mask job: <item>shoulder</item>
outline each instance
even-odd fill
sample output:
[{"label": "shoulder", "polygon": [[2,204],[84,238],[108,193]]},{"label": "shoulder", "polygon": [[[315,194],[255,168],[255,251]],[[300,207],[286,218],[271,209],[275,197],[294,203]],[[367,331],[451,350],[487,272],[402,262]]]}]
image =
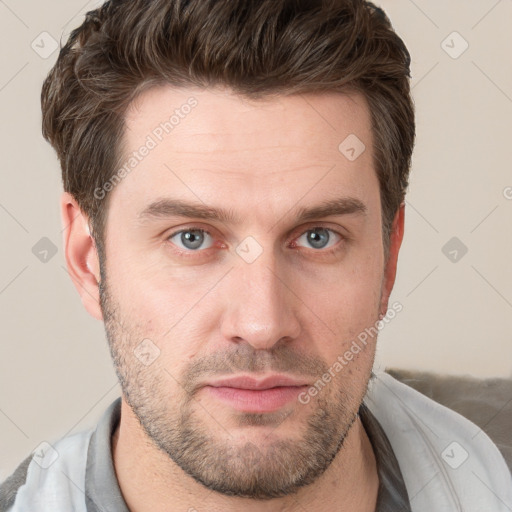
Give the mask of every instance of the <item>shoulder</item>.
[{"label": "shoulder", "polygon": [[469,512],[482,510],[505,511],[512,508],[512,477],[502,456],[495,444],[478,426],[456,412],[438,403],[383,372],[378,372],[370,382],[365,402],[384,430],[399,462],[414,510],[429,511],[435,503],[437,510],[448,510]]},{"label": "shoulder", "polygon": [[0,511],[5,512],[14,512],[31,510],[59,512],[67,510],[81,511],[80,504],[85,501],[83,493],[89,441],[94,430],[93,428],[65,437],[52,444],[45,442],[41,443],[34,451],[21,462],[11,475],[0,484]]},{"label": "shoulder", "polygon": [[13,505],[15,501],[17,492],[20,487],[25,484],[27,476],[28,467],[32,460],[32,454],[24,459],[7,479],[0,483],[0,511],[8,511]]}]

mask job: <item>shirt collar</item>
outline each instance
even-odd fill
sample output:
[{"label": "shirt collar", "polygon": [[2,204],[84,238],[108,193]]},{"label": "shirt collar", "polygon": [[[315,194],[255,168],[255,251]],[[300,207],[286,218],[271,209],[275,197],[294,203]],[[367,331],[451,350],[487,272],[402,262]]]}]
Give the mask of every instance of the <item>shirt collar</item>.
[{"label": "shirt collar", "polygon": [[375,417],[364,403],[360,406],[359,415],[364,428],[372,445],[376,461],[379,480],[379,485],[376,512],[411,512],[411,507],[405,483],[396,457],[389,441],[383,429]]},{"label": "shirt collar", "polygon": [[120,421],[121,411],[121,397],[118,397],[105,411],[91,437],[88,449],[85,482],[86,507],[88,512],[129,512],[120,490],[114,467],[111,443],[111,439]]}]

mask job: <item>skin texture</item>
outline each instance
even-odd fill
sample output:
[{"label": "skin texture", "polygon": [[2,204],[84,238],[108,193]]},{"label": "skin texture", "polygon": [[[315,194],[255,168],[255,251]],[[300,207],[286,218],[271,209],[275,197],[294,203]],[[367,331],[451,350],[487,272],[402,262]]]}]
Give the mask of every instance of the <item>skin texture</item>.
[{"label": "skin texture", "polygon": [[[272,413],[241,412],[211,395],[203,384],[225,376],[285,374],[312,386],[350,346],[359,333],[374,325],[385,310],[394,281],[399,248],[403,237],[404,206],[395,214],[388,261],[384,261],[379,186],[372,162],[372,138],[368,108],[362,96],[331,93],[274,97],[263,101],[242,99],[226,89],[178,89],[159,87],[142,93],[126,113],[125,153],[127,157],[143,145],[154,129],[193,96],[198,104],[111,191],[106,232],[106,260],[101,266],[86,219],[71,196],[64,192],[61,203],[68,268],[87,311],[104,323],[115,367],[123,392],[121,423],[112,440],[114,463],[121,490],[131,511],[232,510],[265,511],[320,510],[374,511],[378,484],[374,454],[357,413],[369,381],[375,353],[375,337],[306,405],[293,400]],[[239,222],[170,216],[140,217],[150,203],[169,198],[229,209]],[[297,210],[339,197],[352,197],[364,203],[367,211],[297,221]],[[367,148],[355,161],[350,161],[337,148],[349,134],[355,134]],[[239,247],[262,253],[251,264],[236,251]],[[189,229],[194,243],[185,244],[178,231]],[[150,356],[150,365],[139,360],[142,346]],[[320,238],[310,238],[315,227]]]}]

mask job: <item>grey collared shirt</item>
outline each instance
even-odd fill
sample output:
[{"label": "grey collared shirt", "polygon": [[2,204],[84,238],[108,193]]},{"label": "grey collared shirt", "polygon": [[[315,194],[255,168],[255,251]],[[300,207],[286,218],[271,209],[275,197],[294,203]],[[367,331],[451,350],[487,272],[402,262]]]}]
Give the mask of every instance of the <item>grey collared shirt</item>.
[{"label": "grey collared shirt", "polygon": [[[111,438],[119,423],[121,412],[121,397],[118,397],[105,411],[91,437],[87,457],[85,488],[87,512],[129,512],[121,493],[114,469],[111,446]],[[379,486],[376,512],[411,512],[411,507],[400,467],[385,433],[375,418],[364,404],[360,408],[360,418],[371,443],[375,454],[379,479]]]}]

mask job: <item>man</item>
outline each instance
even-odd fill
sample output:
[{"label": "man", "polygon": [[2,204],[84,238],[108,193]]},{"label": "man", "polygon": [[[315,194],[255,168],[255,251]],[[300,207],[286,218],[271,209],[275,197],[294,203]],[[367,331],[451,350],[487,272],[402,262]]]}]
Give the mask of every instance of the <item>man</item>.
[{"label": "man", "polygon": [[[89,314],[104,322],[113,360],[123,393],[105,412],[97,427],[59,440],[25,460],[2,486],[2,506],[9,511],[343,511],[504,511],[512,508],[512,479],[496,446],[470,422],[383,374],[372,374],[378,329],[400,311],[400,303],[389,305],[404,228],[404,201],[414,140],[414,111],[409,89],[409,53],[381,9],[360,0],[313,1],[267,0],[115,0],[88,14],[84,24],[72,33],[43,87],[43,133],[55,148],[62,164],[64,188],[61,204],[68,270]],[[446,454],[459,464],[446,464]]]}]

